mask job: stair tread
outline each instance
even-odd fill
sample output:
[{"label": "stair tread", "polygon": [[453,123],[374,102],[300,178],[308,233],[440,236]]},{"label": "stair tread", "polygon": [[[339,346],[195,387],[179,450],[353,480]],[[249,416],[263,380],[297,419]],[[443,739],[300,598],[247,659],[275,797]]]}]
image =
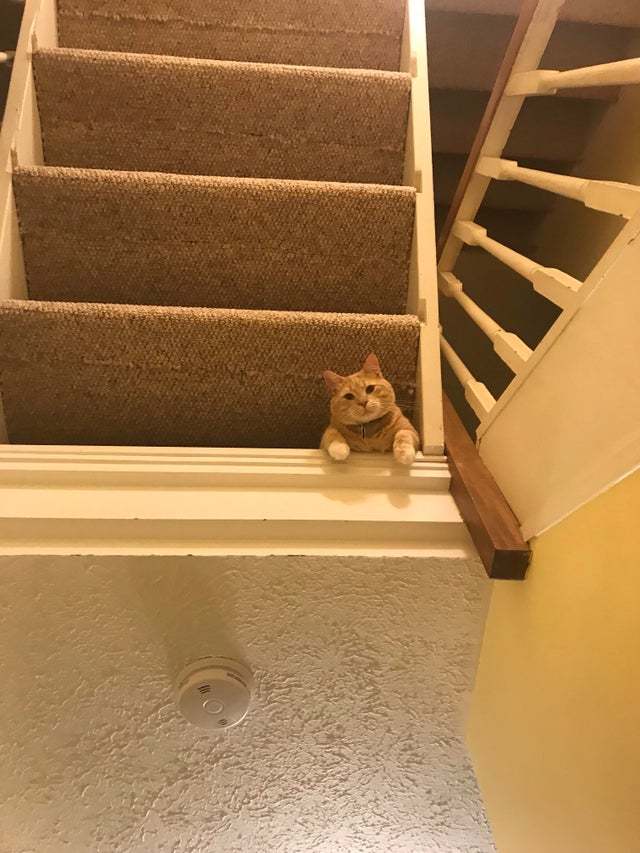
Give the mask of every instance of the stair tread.
[{"label": "stair tread", "polygon": [[411,81],[410,74],[386,71],[320,68],[220,61],[58,48],[36,50],[33,60],[46,164],[122,170],[393,184],[401,184]]},{"label": "stair tread", "polygon": [[5,413],[10,442],[21,444],[147,445],[182,446],[316,447],[327,423],[328,403],[320,374],[326,367],[344,373],[355,371],[369,351],[375,351],[409,415],[414,393],[420,323],[412,316],[257,311],[26,301],[14,300],[0,303],[0,363]]},{"label": "stair tread", "polygon": [[57,0],[60,45],[64,46],[221,59],[321,66],[374,68],[398,70],[404,17],[404,3],[397,0],[323,0],[245,0],[241,3],[231,0],[207,4],[199,0],[163,0],[160,11],[154,16],[145,0],[101,0],[99,5],[93,0]]},{"label": "stair tread", "polygon": [[62,167],[16,168],[13,179],[30,297],[31,299],[261,309],[403,314],[406,310],[409,267],[416,191],[409,187],[91,170]]}]

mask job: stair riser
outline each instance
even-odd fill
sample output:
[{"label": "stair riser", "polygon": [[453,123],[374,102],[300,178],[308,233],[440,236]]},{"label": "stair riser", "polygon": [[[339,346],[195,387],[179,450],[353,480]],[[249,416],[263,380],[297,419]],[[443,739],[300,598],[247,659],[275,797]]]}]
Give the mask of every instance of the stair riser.
[{"label": "stair riser", "polygon": [[45,50],[34,54],[34,69],[46,164],[137,171],[155,171],[192,174],[396,184],[402,183],[411,81],[406,73],[291,68],[245,63],[212,62],[79,51]]},{"label": "stair riser", "polygon": [[30,295],[32,299],[261,309],[400,314],[405,313],[415,194],[410,188],[201,178],[57,169],[17,170],[14,182]]},{"label": "stair riser", "polygon": [[328,420],[328,401],[320,373],[328,367],[344,374],[356,370],[368,352],[375,350],[410,415],[418,351],[419,324],[415,318],[371,315],[339,315],[148,308],[27,302],[5,303],[0,311],[0,356],[5,412],[12,443],[196,446],[316,447]]},{"label": "stair riser", "polygon": [[392,0],[327,0],[322,3],[294,0],[276,3],[254,0],[208,4],[195,0],[164,0],[160,13],[155,16],[148,14],[148,5],[137,0],[103,0],[97,9],[93,0],[58,0],[59,39],[62,46],[231,60],[331,67],[374,68],[398,71],[404,12],[403,3]]}]

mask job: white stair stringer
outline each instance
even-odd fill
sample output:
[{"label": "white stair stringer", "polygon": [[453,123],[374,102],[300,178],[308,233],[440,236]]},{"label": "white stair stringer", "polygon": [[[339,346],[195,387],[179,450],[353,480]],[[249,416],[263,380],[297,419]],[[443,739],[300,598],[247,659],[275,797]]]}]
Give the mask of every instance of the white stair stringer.
[{"label": "white stair stringer", "polygon": [[409,470],[395,463],[390,455],[357,456],[342,464],[330,462],[319,450],[272,450],[13,446],[10,453],[0,452],[0,555],[33,554],[189,555],[280,554],[441,557],[470,558],[476,553],[449,490],[450,476],[445,457],[419,457]]}]

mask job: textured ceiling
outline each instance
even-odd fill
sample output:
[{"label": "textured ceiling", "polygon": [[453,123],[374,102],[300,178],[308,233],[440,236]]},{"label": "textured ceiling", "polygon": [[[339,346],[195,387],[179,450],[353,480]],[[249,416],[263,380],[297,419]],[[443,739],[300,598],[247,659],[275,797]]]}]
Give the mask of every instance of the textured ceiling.
[{"label": "textured ceiling", "polygon": [[[0,565],[0,756],[0,850],[4,853],[35,851],[78,853],[237,853],[343,853],[486,853],[494,849],[463,742],[462,724],[478,651],[489,586],[479,563],[451,559],[235,558],[37,558],[5,559]],[[251,665],[257,681],[255,700],[245,722],[221,735],[210,735],[189,725],[177,714],[171,692],[174,673],[196,656],[219,653],[236,656]]]}]

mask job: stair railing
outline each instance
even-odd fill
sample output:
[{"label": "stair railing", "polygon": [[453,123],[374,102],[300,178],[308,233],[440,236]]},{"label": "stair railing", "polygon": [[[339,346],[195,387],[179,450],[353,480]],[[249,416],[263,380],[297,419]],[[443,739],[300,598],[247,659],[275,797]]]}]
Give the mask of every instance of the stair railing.
[{"label": "stair railing", "polygon": [[[553,95],[563,89],[612,85],[621,86],[640,83],[640,57],[567,71],[541,70],[539,65],[553,31],[564,0],[528,0],[523,6],[491,97],[466,165],[439,242],[438,282],[441,295],[455,300],[492,343],[496,353],[514,374],[514,378],[497,400],[477,378],[441,333],[441,351],[461,385],[468,403],[480,421],[476,437],[481,437],[559,336],[602,278],[602,268],[629,243],[631,231],[624,229],[586,280],[582,282],[557,269],[545,267],[493,239],[474,220],[492,180],[521,182],[578,201],[590,208],[630,220],[640,211],[640,187],[617,182],[558,175],[521,167],[514,161],[503,159],[502,154],[526,97]],[[561,309],[561,314],[533,351],[515,334],[502,328],[464,292],[464,284],[454,274],[457,258],[465,245],[479,247],[529,281],[534,289]],[[628,222],[625,229],[637,229],[636,225]]]}]

